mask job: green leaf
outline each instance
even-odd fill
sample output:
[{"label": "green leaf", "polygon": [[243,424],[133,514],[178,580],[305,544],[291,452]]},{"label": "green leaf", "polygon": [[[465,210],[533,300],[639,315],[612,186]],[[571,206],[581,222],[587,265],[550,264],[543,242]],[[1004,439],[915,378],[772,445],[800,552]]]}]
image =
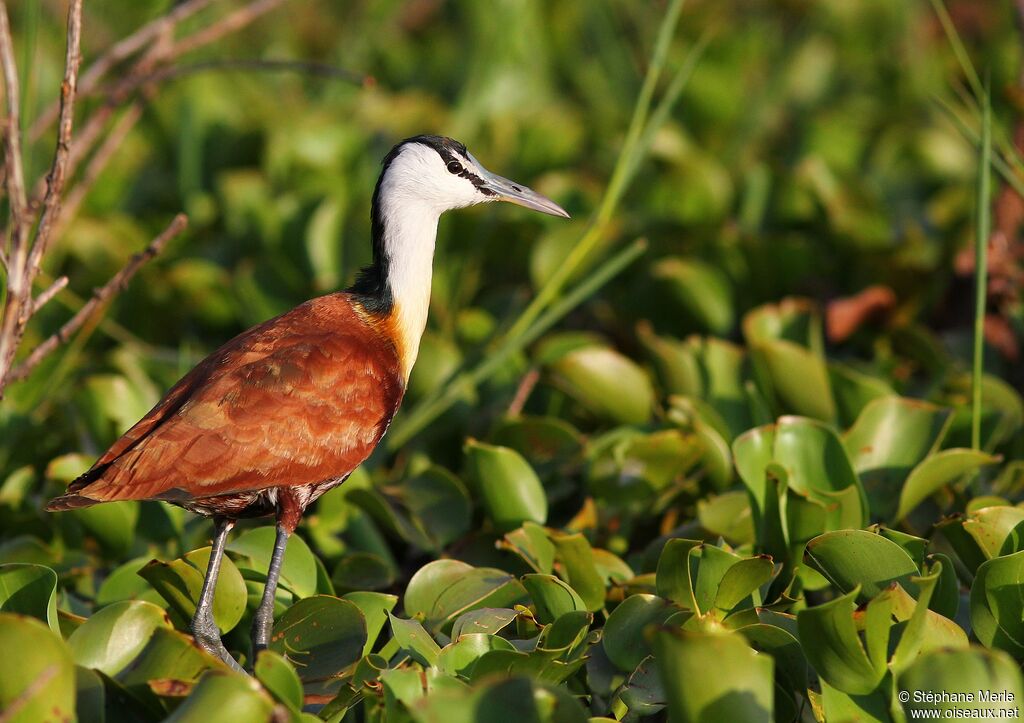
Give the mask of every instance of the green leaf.
[{"label": "green leaf", "polygon": [[510,449],[469,441],[465,448],[468,469],[481,495],[482,500],[489,517],[500,531],[513,530],[528,521],[543,525],[546,521],[548,511],[547,500],[543,487],[532,468],[519,454]]},{"label": "green leaf", "polygon": [[552,572],[555,556],[555,547],[544,528],[532,522],[527,522],[520,528],[504,535],[505,547],[519,556],[532,568],[537,572],[548,575]]},{"label": "green leaf", "polygon": [[367,639],[363,651],[364,656],[371,652],[387,620],[388,614],[392,612],[397,604],[398,597],[394,595],[368,591],[354,591],[344,594],[341,598],[357,606],[362,614],[366,623],[367,633]]},{"label": "green leaf", "polygon": [[115,602],[138,599],[161,605],[165,604],[163,597],[138,573],[153,558],[147,557],[139,557],[128,561],[115,568],[104,580],[96,594],[96,607],[104,607]]},{"label": "green leaf", "polygon": [[[280,584],[299,598],[311,597],[317,593],[317,571],[315,559],[307,544],[298,534],[289,537],[281,568]],[[276,537],[276,529],[269,525],[254,528],[244,532],[228,544],[226,549],[244,558],[237,561],[239,569],[251,571],[265,579]]]},{"label": "green leaf", "polygon": [[970,613],[973,632],[982,643],[988,647],[1005,650],[1019,660],[1024,660],[1024,579],[1024,551],[988,560],[977,569],[970,596]]},{"label": "green leaf", "polygon": [[644,635],[645,631],[651,625],[660,626],[679,609],[663,598],[645,594],[636,594],[628,597],[611,612],[604,626],[603,644],[606,655],[621,671],[630,672],[637,668],[641,661],[653,652]]},{"label": "green leaf", "polygon": [[561,580],[551,575],[529,574],[522,577],[522,583],[529,594],[536,609],[536,617],[538,621],[544,624],[552,623],[562,615],[572,611],[587,610],[586,606],[579,594],[570,586]]},{"label": "green leaf", "polygon": [[165,610],[151,603],[140,601],[126,601],[115,603],[96,612],[71,634],[68,640],[76,664],[98,670],[109,676],[115,676],[135,659],[143,650],[156,630],[162,628],[171,629],[171,624]]},{"label": "green leaf", "polygon": [[[953,710],[962,715],[968,709],[992,711],[1004,710],[1010,713],[1009,717],[1017,717],[1012,713],[1018,710],[1024,691],[1024,684],[1018,664],[1002,651],[973,648],[960,650],[937,650],[921,655],[899,678],[899,688],[907,693],[907,702],[902,705],[909,721],[913,715],[912,711],[951,711],[941,717],[951,718]],[[978,691],[1007,692],[1009,699],[978,702]],[[949,702],[954,694],[968,694],[974,698],[975,703]]]},{"label": "green leaf", "polygon": [[588,346],[571,351],[550,364],[550,369],[559,387],[593,414],[603,420],[621,424],[643,424],[649,420],[654,407],[655,397],[653,387],[647,375],[636,363],[610,348],[594,346]]},{"label": "green leaf", "polygon": [[746,493],[741,491],[731,491],[719,495],[697,500],[697,516],[702,527],[714,535],[720,536],[734,544],[750,543],[754,541],[754,527],[749,499]]},{"label": "green leaf", "polygon": [[819,535],[807,543],[806,554],[808,561],[844,594],[860,588],[859,602],[865,602],[877,596],[893,582],[898,582],[906,588],[916,591],[916,586],[910,582],[911,577],[919,575],[919,569],[912,559],[900,546],[880,535],[863,530],[840,530]]},{"label": "green leaf", "polygon": [[317,595],[297,601],[275,622],[269,648],[286,658],[294,667],[303,682],[322,680],[335,676],[361,658],[367,641],[367,624],[359,608],[352,602],[325,595]]},{"label": "green leaf", "polygon": [[209,670],[200,680],[186,700],[166,720],[170,723],[236,723],[240,721],[270,721],[274,706],[273,701],[261,688],[255,679],[240,674]]},{"label": "green leaf", "polygon": [[[153,560],[137,571],[167,602],[177,612],[186,620],[193,618],[199,599],[211,552],[210,546],[190,552],[184,557],[168,563],[157,560]],[[247,591],[242,575],[226,555],[222,560],[216,587],[213,608],[214,619],[222,634],[232,630],[239,622],[245,610],[247,602]]]},{"label": "green leaf", "polygon": [[255,676],[277,701],[283,704],[295,714],[299,713],[303,705],[303,687],[298,675],[290,663],[283,657],[277,653],[270,650],[264,650],[259,653],[253,671]]},{"label": "green leaf", "polygon": [[441,650],[437,643],[427,632],[417,620],[407,620],[395,617],[389,613],[388,615],[394,637],[401,651],[424,666],[433,666],[437,661]]},{"label": "green leaf", "polygon": [[[654,646],[668,705],[670,720],[688,723],[723,721],[738,723],[770,721],[774,707],[773,662],[771,656],[754,652],[741,635],[729,633],[693,633],[680,630],[662,629],[654,635]],[[728,671],[726,675],[709,675],[709,671]]]},{"label": "green leaf", "polygon": [[458,640],[462,635],[471,634],[496,634],[513,622],[519,614],[516,610],[504,608],[485,608],[465,613],[456,619],[452,628],[452,640]]},{"label": "green leaf", "polygon": [[580,595],[588,611],[596,611],[604,608],[605,594],[604,582],[594,563],[594,557],[590,544],[582,534],[577,533],[573,535],[551,535],[551,540],[554,545],[557,559],[561,566],[563,579]]},{"label": "green leaf", "polygon": [[586,723],[588,717],[578,701],[566,689],[520,677],[493,681],[479,692],[474,709],[476,723],[523,723],[527,721],[542,723]]},{"label": "green leaf", "polygon": [[691,551],[702,544],[698,541],[673,538],[666,543],[660,554],[656,574],[656,587],[658,595],[693,611],[698,612],[697,606],[692,585],[689,559]]},{"label": "green leaf", "polygon": [[516,651],[515,647],[508,641],[496,635],[477,633],[469,633],[461,636],[454,642],[441,649],[436,659],[437,668],[449,675],[458,675],[468,679],[471,675],[472,668],[483,655],[493,650]]},{"label": "green leaf", "polygon": [[853,618],[854,602],[860,590],[855,589],[849,593],[822,605],[802,610],[797,615],[798,628],[805,655],[820,676],[830,685],[845,693],[853,695],[867,695],[876,689],[886,672],[885,659],[880,665],[868,655],[875,652],[870,642],[867,653],[859,638]]},{"label": "green leaf", "polygon": [[963,523],[963,529],[975,542],[986,558],[991,559],[999,556],[1007,539],[1018,525],[1024,522],[1024,508],[999,506],[984,508],[971,513]]},{"label": "green leaf", "polygon": [[714,600],[714,608],[727,612],[732,611],[771,579],[774,567],[771,558],[767,556],[758,556],[740,560],[727,569],[721,579]]},{"label": "green leaf", "polygon": [[729,280],[718,268],[696,260],[673,257],[667,257],[654,264],[651,270],[652,277],[663,285],[681,308],[705,330],[718,334],[726,334],[732,327],[735,320]]},{"label": "green leaf", "polygon": [[907,478],[900,493],[898,508],[894,520],[901,520],[926,498],[963,475],[985,465],[993,464],[999,461],[999,457],[968,449],[949,449],[938,452],[927,458],[915,467]]},{"label": "green leaf", "polygon": [[24,564],[0,564],[0,613],[18,613],[31,616],[46,622],[55,633],[61,633],[57,616],[56,597],[58,580],[55,572],[50,568],[38,565]]},{"label": "green leaf", "polygon": [[844,442],[867,493],[871,508],[875,515],[884,519],[891,519],[896,513],[896,502],[912,469],[929,455],[935,451],[945,435],[952,418],[950,410],[941,408],[926,402],[895,396],[889,396],[874,400],[865,407],[851,429],[845,435]]},{"label": "green leaf", "polygon": [[343,556],[338,562],[331,577],[332,583],[338,592],[346,592],[364,590],[379,590],[388,588],[394,584],[396,572],[389,563],[378,555],[368,552],[353,552]]},{"label": "green leaf", "polygon": [[57,721],[72,720],[75,716],[75,670],[71,652],[57,633],[35,618],[3,612],[0,615],[0,647],[5,653],[0,663],[0,711],[5,723],[36,723],[40,721]]},{"label": "green leaf", "polygon": [[97,539],[105,551],[113,556],[122,556],[130,550],[135,538],[136,525],[139,515],[139,503],[135,501],[117,501],[91,507],[73,510],[70,514],[76,518],[90,534]]},{"label": "green leaf", "polygon": [[460,615],[471,610],[492,607],[507,607],[525,598],[526,593],[522,585],[511,575],[495,568],[476,568],[460,561],[445,559],[430,562],[414,574],[405,591],[404,608],[407,616],[421,616],[427,629],[438,631],[446,628]]}]

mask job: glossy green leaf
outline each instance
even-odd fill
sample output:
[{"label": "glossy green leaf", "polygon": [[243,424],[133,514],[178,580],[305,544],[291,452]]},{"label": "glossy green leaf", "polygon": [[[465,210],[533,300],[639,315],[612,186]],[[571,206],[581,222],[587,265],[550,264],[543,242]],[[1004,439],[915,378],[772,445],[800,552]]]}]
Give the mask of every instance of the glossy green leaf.
[{"label": "glossy green leaf", "polygon": [[270,721],[273,711],[273,701],[261,688],[256,680],[243,675],[218,671],[210,671],[203,676],[187,699],[166,720],[171,723],[236,723],[241,720],[257,722]]},{"label": "glossy green leaf", "polygon": [[595,565],[593,554],[590,544],[582,534],[566,535],[555,534],[550,537],[555,549],[556,557],[561,566],[561,573],[566,582],[579,594],[587,610],[594,611],[600,610],[604,606],[605,594],[604,582]]},{"label": "glossy green leaf", "polygon": [[970,616],[974,634],[987,647],[1005,650],[1019,660],[1024,659],[1024,568],[1024,551],[1003,557],[998,557],[987,561],[978,568],[970,593]]},{"label": "glossy green leaf", "polygon": [[652,267],[652,277],[666,288],[670,296],[686,314],[695,320],[702,329],[724,335],[734,325],[734,311],[729,280],[718,268],[694,259],[668,257],[661,260]]},{"label": "glossy green leaf", "polygon": [[991,559],[1000,555],[1007,539],[1016,527],[1024,521],[1024,508],[1000,506],[984,508],[971,513],[963,523],[963,529],[974,541],[986,558]]},{"label": "glossy green leaf", "polygon": [[417,620],[408,620],[394,617],[389,612],[389,618],[393,635],[401,651],[423,665],[432,667],[437,661],[441,650],[437,643],[427,632]]},{"label": "glossy green leaf", "polygon": [[859,601],[865,602],[879,594],[893,582],[897,582],[916,591],[909,578],[919,574],[918,567],[907,553],[895,543],[878,534],[862,530],[841,530],[823,534],[807,543],[806,552],[807,560],[843,593],[860,588]]},{"label": "glossy green leaf", "polygon": [[598,347],[585,347],[569,352],[553,363],[550,368],[558,384],[566,393],[599,418],[622,424],[642,424],[650,418],[655,399],[652,385],[645,372],[631,360],[610,348]]},{"label": "glossy green leaf", "polygon": [[275,622],[269,648],[286,658],[294,667],[303,681],[322,680],[336,675],[362,657],[367,641],[367,624],[360,609],[352,602],[325,595],[317,595],[297,601]]},{"label": "glossy green leaf", "polygon": [[293,713],[297,713],[301,710],[303,703],[303,691],[302,684],[296,671],[286,659],[274,651],[264,650],[258,654],[253,672],[256,678],[277,701],[289,708]]},{"label": "glossy green leaf", "polygon": [[[317,571],[315,559],[307,544],[299,535],[291,535],[288,541],[283,560],[280,576],[280,584],[299,598],[309,597],[317,593]],[[227,550],[242,557],[237,562],[239,569],[252,571],[265,577],[269,564],[277,532],[273,526],[267,525],[245,531],[227,544]]]},{"label": "glossy green leaf", "polygon": [[56,573],[48,567],[26,564],[0,564],[0,613],[17,613],[34,617],[47,623],[54,632],[60,632],[57,616],[56,598],[58,581]]},{"label": "glossy green leaf", "polygon": [[431,630],[446,628],[460,615],[471,610],[492,607],[506,607],[522,600],[526,594],[521,583],[506,572],[492,568],[476,568],[458,560],[434,560],[418,570],[409,581],[403,603],[406,614],[410,616],[421,616],[426,627]]},{"label": "glossy green leaf", "polygon": [[126,601],[113,604],[96,612],[68,638],[68,644],[74,656],[74,662],[84,667],[98,670],[109,676],[114,676],[134,660],[145,647],[156,630],[160,628],[171,629],[171,624],[165,610],[151,603],[140,601]]},{"label": "glossy green leaf", "polygon": [[544,574],[551,574],[555,558],[555,547],[544,528],[532,522],[525,522],[522,527],[505,534],[504,541],[508,549],[523,559],[534,571]]},{"label": "glossy green leaf", "polygon": [[643,659],[652,653],[651,646],[646,642],[645,632],[649,626],[660,626],[673,614],[679,610],[665,599],[652,595],[639,594],[629,596],[613,610],[604,626],[603,646],[608,657],[621,671],[632,672]]},{"label": "glossy green leaf", "polygon": [[552,575],[530,574],[522,577],[522,583],[530,596],[536,609],[536,616],[538,621],[545,624],[552,623],[567,612],[587,610],[586,605],[578,593],[566,583]]},{"label": "glossy green leaf", "polygon": [[[712,634],[663,629],[654,635],[654,646],[671,720],[689,723],[732,720],[737,723],[771,721],[774,706],[773,661],[769,655],[755,653],[741,635],[725,633]],[[707,675],[708,670],[728,671],[727,675]]]},{"label": "glossy green leaf", "polygon": [[478,660],[485,654],[493,650],[516,651],[515,647],[509,642],[500,636],[478,633],[469,633],[461,636],[454,642],[446,646],[437,654],[436,661],[438,668],[449,675],[459,675],[465,678],[469,678],[472,670]]},{"label": "glossy green leaf", "polygon": [[544,524],[548,513],[547,498],[542,485],[531,467],[519,454],[510,449],[469,441],[465,449],[468,467],[490,518],[498,529],[504,531],[515,529],[527,521]]},{"label": "glossy green leaf", "polygon": [[800,638],[807,659],[822,678],[832,686],[845,693],[853,695],[867,695],[876,689],[886,672],[885,659],[868,657],[874,653],[869,643],[867,652],[858,636],[853,617],[854,603],[859,591],[854,590],[825,604],[800,611],[797,616]]},{"label": "glossy green leaf", "polygon": [[898,509],[895,516],[895,520],[901,520],[926,498],[963,475],[985,465],[993,464],[999,461],[998,457],[967,449],[948,449],[939,452],[927,458],[914,468],[907,478],[900,493]]},{"label": "glossy green leaf", "polygon": [[43,622],[32,617],[0,611],[0,650],[6,651],[0,664],[0,715],[6,723],[30,723],[71,720],[75,714],[75,670],[71,652],[59,636]]},{"label": "glossy green leaf", "polygon": [[362,614],[366,624],[367,638],[363,651],[363,655],[369,654],[388,620],[388,614],[392,612],[397,604],[399,598],[394,595],[369,591],[352,591],[340,597],[356,606]]},{"label": "glossy green leaf", "polygon": [[[189,553],[182,558],[169,562],[153,560],[137,571],[166,601],[170,607],[187,620],[193,617],[199,599],[212,548],[206,547]],[[231,561],[225,557],[222,561],[215,591],[213,610],[214,619],[222,633],[228,632],[238,624],[246,608],[247,596],[245,583],[240,573]]]},{"label": "glossy green leaf", "polygon": [[486,634],[495,635],[514,621],[518,615],[516,610],[504,608],[484,608],[465,613],[456,619],[452,628],[452,640],[458,640],[462,635],[471,634]]},{"label": "glossy green leaf", "polygon": [[[914,711],[939,711],[941,717],[949,718],[975,711],[991,711],[985,715],[1004,716],[999,711],[1007,711],[1014,717],[1013,712],[1019,709],[1021,697],[1024,693],[1024,685],[1018,664],[1003,652],[974,648],[961,650],[937,650],[923,655],[899,677],[899,688],[907,694],[903,709],[910,720]],[[983,702],[978,700],[979,691],[1010,694],[1001,698]],[[953,695],[970,693],[973,703],[955,701]],[[925,715],[917,714],[923,720]]]}]

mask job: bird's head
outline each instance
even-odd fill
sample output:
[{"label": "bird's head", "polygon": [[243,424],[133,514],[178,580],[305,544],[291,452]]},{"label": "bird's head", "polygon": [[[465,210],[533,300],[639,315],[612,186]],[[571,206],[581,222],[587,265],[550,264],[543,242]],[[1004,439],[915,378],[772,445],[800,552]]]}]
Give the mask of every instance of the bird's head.
[{"label": "bird's head", "polygon": [[446,137],[423,135],[404,140],[393,148],[384,160],[384,166],[376,192],[405,204],[424,203],[439,215],[444,211],[492,201],[505,201],[547,214],[569,218],[569,214],[551,200],[522,185],[492,173],[484,168],[462,143]]}]

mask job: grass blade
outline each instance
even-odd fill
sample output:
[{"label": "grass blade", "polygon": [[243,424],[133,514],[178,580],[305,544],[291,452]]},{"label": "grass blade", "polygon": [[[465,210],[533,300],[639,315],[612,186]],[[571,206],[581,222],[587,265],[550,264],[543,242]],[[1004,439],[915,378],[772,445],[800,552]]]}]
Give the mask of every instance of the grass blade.
[{"label": "grass blade", "polygon": [[984,323],[987,294],[987,250],[991,224],[989,203],[991,180],[990,172],[992,144],[991,131],[991,100],[987,88],[982,98],[981,145],[977,185],[976,218],[975,295],[974,340],[972,379],[972,449],[979,450],[981,446],[982,384],[984,341]]}]

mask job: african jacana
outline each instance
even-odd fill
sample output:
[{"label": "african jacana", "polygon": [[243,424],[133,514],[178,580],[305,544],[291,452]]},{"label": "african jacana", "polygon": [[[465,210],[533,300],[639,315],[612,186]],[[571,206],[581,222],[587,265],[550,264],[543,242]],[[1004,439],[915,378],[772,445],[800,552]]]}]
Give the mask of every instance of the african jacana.
[{"label": "african jacana", "polygon": [[215,519],[211,556],[191,628],[198,644],[234,667],[240,667],[223,646],[212,612],[214,591],[228,533],[238,518],[277,515],[277,533],[263,596],[252,623],[252,658],[269,643],[276,589],[285,547],[307,506],[328,490],[342,483],[377,445],[401,402],[427,318],[437,224],[443,211],[502,199],[551,215],[569,217],[565,211],[549,199],[484,169],[462,144],[448,138],[424,135],[407,139],[388,152],[373,196],[371,220],[373,260],[349,290],[315,298],[234,338],[208,356],[174,386],[162,400],[103,454],[91,469],[70,484],[68,493],[49,502],[47,510],[69,510],[115,500],[162,500]]}]

